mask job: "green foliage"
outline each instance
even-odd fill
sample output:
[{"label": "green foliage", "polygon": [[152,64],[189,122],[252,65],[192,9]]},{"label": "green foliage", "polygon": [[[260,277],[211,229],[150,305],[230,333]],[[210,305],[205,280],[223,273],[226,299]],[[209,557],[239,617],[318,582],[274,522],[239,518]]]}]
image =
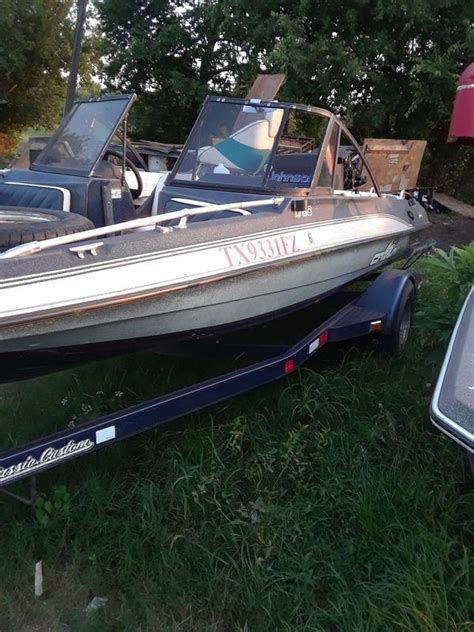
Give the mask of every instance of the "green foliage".
[{"label": "green foliage", "polygon": [[257,71],[286,72],[287,81],[281,92],[281,98],[330,107],[346,117],[361,137],[370,135],[426,138],[449,119],[457,77],[474,55],[474,38],[471,26],[474,16],[473,4],[468,0],[418,0],[409,3],[359,0],[343,5],[325,0],[317,3],[306,0],[219,0],[183,4],[177,0],[97,0],[104,35],[103,51],[107,58],[105,73],[110,86],[136,90],[143,98],[143,107],[137,129],[169,141],[181,140],[205,94],[210,91],[245,93]]},{"label": "green foliage", "polygon": [[68,67],[72,34],[72,26],[68,16],[72,4],[72,0],[3,0],[0,13],[0,132],[16,134],[26,127],[34,125],[52,125],[60,112],[65,90],[65,82],[61,75]]},{"label": "green foliage", "polygon": [[440,249],[435,249],[436,256],[426,261],[426,266],[440,270],[446,273],[452,284],[450,288],[453,289],[453,298],[452,302],[455,306],[459,306],[459,301],[463,299],[474,282],[474,241],[470,245],[463,248],[452,247],[448,253]]},{"label": "green foliage", "polygon": [[49,497],[42,493],[36,499],[33,506],[35,516],[39,524],[44,527],[48,525],[53,518],[59,514],[64,514],[69,511],[70,503],[70,495],[65,486],[63,485],[59,485],[54,487]]},{"label": "green foliage", "polygon": [[198,109],[209,90],[230,91],[233,84],[233,78],[239,71],[239,54],[237,41],[231,45],[225,41],[226,2],[196,2],[184,4],[174,0],[133,0],[129,1],[97,0],[97,7],[101,21],[100,26],[103,32],[102,51],[106,58],[105,79],[109,89],[132,90],[141,96],[139,107],[132,112],[131,127],[136,135],[176,142],[184,139],[195,118]]},{"label": "green foliage", "polygon": [[[56,125],[62,113],[66,88],[66,76],[69,70],[75,15],[73,0],[2,0],[0,14],[0,133],[16,139],[28,127],[50,127]],[[93,79],[93,70],[99,63],[98,33],[89,27],[93,24],[89,18],[89,26],[83,41],[79,73],[78,95],[98,94],[99,86]]]},{"label": "green foliage", "polygon": [[451,195],[469,204],[474,205],[474,179],[472,175],[474,171],[474,146],[460,146],[456,144],[449,144],[445,142],[448,132],[446,125],[439,130],[438,138],[432,140],[420,178],[422,182],[435,187],[440,191],[449,191]]},{"label": "green foliage", "polygon": [[418,333],[425,346],[435,346],[447,340],[451,335],[453,326],[463,302],[471,286],[474,282],[474,241],[468,246],[461,248],[452,247],[449,252],[434,248],[435,256],[423,259],[423,267],[430,272],[428,281],[422,289],[422,294],[426,294],[426,299],[418,310],[418,315],[420,324]]}]

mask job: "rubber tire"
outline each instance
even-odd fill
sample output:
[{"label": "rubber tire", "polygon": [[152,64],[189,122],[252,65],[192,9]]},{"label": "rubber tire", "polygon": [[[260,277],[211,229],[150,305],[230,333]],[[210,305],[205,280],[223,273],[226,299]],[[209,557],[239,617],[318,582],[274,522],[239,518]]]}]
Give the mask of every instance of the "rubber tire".
[{"label": "rubber tire", "polygon": [[[95,228],[94,224],[84,216],[74,213],[39,208],[17,207],[0,206],[0,252],[18,245],[33,241],[38,241],[75,233]],[[31,214],[43,217],[48,221],[35,220],[25,221],[21,219]],[[2,222],[2,215],[8,213],[9,217],[18,215],[18,222],[12,221]]]},{"label": "rubber tire", "polygon": [[[411,281],[405,285],[397,307],[397,311],[393,323],[391,333],[382,336],[382,347],[384,352],[391,354],[395,354],[402,350],[405,344],[409,334],[409,330],[412,322],[415,304],[415,287]],[[404,337],[401,330],[402,321],[406,311],[409,310],[409,315],[410,321],[408,325],[408,331]]]}]

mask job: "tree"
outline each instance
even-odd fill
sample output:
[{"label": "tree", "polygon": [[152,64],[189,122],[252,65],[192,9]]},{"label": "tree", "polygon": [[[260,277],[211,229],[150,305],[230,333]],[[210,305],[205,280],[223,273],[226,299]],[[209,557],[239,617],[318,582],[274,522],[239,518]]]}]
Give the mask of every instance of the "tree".
[{"label": "tree", "polygon": [[77,0],[77,14],[75,26],[68,81],[66,95],[64,110],[64,115],[70,110],[74,102],[76,96],[78,75],[79,66],[81,58],[81,54],[87,10],[87,0]]},{"label": "tree", "polygon": [[[258,72],[285,72],[288,78],[278,98],[328,107],[345,118],[359,139],[370,136],[426,139],[430,141],[426,164],[435,173],[451,168],[453,151],[445,145],[458,74],[474,57],[474,5],[472,0],[338,0],[106,0],[96,0],[101,28],[104,32],[102,51],[105,56],[104,76],[108,89],[136,91],[141,99],[132,113],[131,129],[137,136],[172,141],[184,140],[205,96],[208,92],[244,95]],[[459,152],[459,165],[453,166],[458,183],[468,179],[474,160],[472,151]]]},{"label": "tree", "polygon": [[[218,0],[186,2],[167,0],[98,0],[98,7],[105,35],[104,53],[109,57],[105,69],[109,86],[134,90],[144,97],[144,118],[153,117],[155,99],[161,121],[155,121],[155,132],[181,135],[189,120],[188,110],[195,110],[207,91],[244,93],[257,71],[285,72],[288,78],[280,97],[330,107],[348,118],[362,136],[369,134],[425,137],[449,117],[457,77],[461,69],[474,55],[474,6],[470,0],[420,0],[393,2],[382,0],[355,0],[345,3],[332,0]],[[180,119],[180,108],[186,112]]]},{"label": "tree", "polygon": [[96,2],[104,37],[102,51],[106,59],[104,81],[109,89],[134,91],[140,95],[140,103],[133,113],[131,124],[138,135],[177,141],[184,139],[204,98],[210,89],[220,92],[231,92],[235,76],[239,73],[238,48],[225,45],[221,26],[225,16],[225,4],[218,2],[181,2],[177,0],[100,0]]},{"label": "tree", "polygon": [[65,90],[64,75],[68,68],[72,35],[71,23],[68,17],[71,6],[71,0],[3,0],[0,16],[0,132],[12,135],[18,134],[24,128],[33,125],[49,125],[55,122],[61,111]]}]

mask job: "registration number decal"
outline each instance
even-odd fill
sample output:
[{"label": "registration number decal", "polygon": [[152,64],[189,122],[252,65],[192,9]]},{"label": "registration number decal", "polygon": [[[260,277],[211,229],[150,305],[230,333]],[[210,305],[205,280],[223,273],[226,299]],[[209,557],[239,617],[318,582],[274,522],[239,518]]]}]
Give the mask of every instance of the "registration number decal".
[{"label": "registration number decal", "polygon": [[300,252],[300,247],[295,233],[289,235],[285,235],[256,240],[252,240],[240,243],[222,247],[220,249],[224,256],[228,266],[233,267],[284,256]]}]

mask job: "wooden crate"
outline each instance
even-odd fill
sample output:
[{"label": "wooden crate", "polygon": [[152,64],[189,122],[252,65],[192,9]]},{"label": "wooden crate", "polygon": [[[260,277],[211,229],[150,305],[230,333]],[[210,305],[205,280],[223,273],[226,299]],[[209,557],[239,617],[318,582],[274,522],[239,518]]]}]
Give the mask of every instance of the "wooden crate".
[{"label": "wooden crate", "polygon": [[376,181],[382,192],[393,192],[405,189],[412,189],[416,187],[419,172],[427,141],[413,140],[383,139],[371,139],[364,139],[363,152],[374,175]]}]

